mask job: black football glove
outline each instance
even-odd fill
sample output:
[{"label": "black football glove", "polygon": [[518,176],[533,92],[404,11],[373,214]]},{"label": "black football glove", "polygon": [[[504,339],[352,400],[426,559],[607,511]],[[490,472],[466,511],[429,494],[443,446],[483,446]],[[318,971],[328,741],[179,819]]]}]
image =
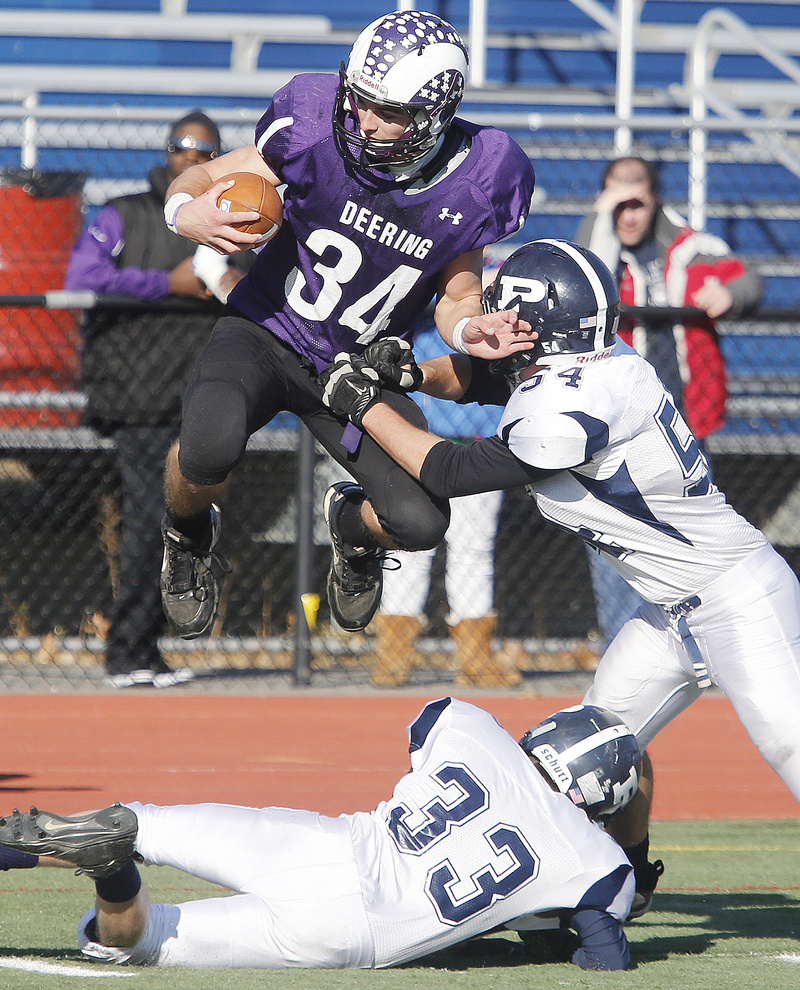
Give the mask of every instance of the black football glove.
[{"label": "black football glove", "polygon": [[395,386],[406,393],[417,390],[423,382],[423,372],[416,363],[410,343],[404,339],[397,337],[388,337],[374,342],[365,349],[362,360],[377,372],[381,380]]},{"label": "black football glove", "polygon": [[318,375],[318,381],[322,391],[323,402],[336,416],[346,418],[359,427],[366,411],[381,398],[381,393],[378,373],[359,357],[342,352]]}]

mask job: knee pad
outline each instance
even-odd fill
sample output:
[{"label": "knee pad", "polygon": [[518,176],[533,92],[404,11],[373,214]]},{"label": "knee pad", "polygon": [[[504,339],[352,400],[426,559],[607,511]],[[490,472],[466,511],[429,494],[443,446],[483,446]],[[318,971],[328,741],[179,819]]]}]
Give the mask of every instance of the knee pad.
[{"label": "knee pad", "polygon": [[408,501],[401,506],[394,505],[391,520],[385,521],[381,518],[381,523],[401,549],[411,551],[429,550],[438,546],[442,541],[449,525],[450,515],[448,501],[434,498],[420,490],[420,498]]},{"label": "knee pad", "polygon": [[209,381],[197,383],[187,396],[184,405],[178,461],[181,472],[189,480],[201,485],[214,485],[223,482],[244,454],[249,434],[245,396],[236,386],[224,382]]}]

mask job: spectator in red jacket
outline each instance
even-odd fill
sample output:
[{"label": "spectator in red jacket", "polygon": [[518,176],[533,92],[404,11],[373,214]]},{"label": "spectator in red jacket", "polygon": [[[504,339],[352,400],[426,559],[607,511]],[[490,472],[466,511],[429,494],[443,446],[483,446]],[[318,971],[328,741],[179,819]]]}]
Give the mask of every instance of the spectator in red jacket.
[{"label": "spectator in red jacket", "polygon": [[582,221],[575,240],[594,251],[617,276],[622,303],[635,306],[698,307],[707,315],[675,324],[670,319],[640,320],[623,316],[619,334],[655,366],[662,380],[684,412],[696,437],[701,440],[722,425],[727,394],[724,364],[714,321],[721,316],[737,316],[758,306],[763,292],[760,277],[732,254],[726,242],[714,235],[693,230],[676,212],[661,203],[658,175],[652,163],[633,156],[609,162],[603,173],[602,188],[591,213]]},{"label": "spectator in red jacket", "polygon": [[[659,177],[654,164],[638,157],[623,157],[607,163],[602,176],[601,190],[591,212],[580,224],[575,241],[595,252],[616,275],[622,304],[638,306],[695,307],[707,314],[676,322],[671,318],[620,318],[619,335],[654,366],[699,442],[723,425],[727,395],[726,372],[715,323],[718,317],[737,316],[754,309],[762,300],[761,276],[747,268],[720,237],[690,228],[681,216],[661,202]],[[606,645],[640,604],[640,598],[606,566],[597,554],[589,553],[599,623]]]}]

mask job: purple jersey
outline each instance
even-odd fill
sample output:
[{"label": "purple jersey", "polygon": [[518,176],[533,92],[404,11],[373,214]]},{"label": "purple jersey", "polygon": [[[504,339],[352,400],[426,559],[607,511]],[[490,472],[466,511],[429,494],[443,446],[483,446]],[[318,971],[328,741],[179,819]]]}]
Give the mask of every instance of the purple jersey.
[{"label": "purple jersey", "polygon": [[359,352],[377,336],[408,336],[436,292],[441,269],[464,253],[494,243],[517,231],[526,219],[534,184],[533,168],[521,148],[502,131],[456,119],[451,127],[463,135],[463,156],[454,156],[452,169],[442,178],[427,185],[400,185],[380,171],[374,184],[347,170],[333,143],[332,114],[338,76],[325,74],[299,74],[278,92],[256,127],[256,145],[270,168],[286,183],[284,222],[278,234],[264,247],[249,274],[231,291],[230,302],[243,314],[263,326],[322,370],[339,351]]},{"label": "purple jersey", "polygon": [[88,290],[100,293],[125,295],[144,300],[160,300],[169,294],[169,270],[125,265],[121,267],[115,262],[125,243],[125,223],[114,204],[106,204],[100,211],[92,224],[81,233],[72,249],[63,287],[68,290]]}]

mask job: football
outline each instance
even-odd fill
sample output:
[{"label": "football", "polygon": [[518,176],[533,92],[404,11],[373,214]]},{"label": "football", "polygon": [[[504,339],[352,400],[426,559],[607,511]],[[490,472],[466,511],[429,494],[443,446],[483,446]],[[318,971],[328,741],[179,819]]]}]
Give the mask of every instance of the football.
[{"label": "football", "polygon": [[260,213],[260,218],[256,221],[233,224],[238,229],[262,235],[260,243],[265,243],[277,233],[283,218],[283,206],[282,201],[274,186],[259,174],[248,172],[235,172],[224,176],[220,181],[234,180],[234,185],[223,191],[217,200],[218,208],[226,212],[254,211]]}]

